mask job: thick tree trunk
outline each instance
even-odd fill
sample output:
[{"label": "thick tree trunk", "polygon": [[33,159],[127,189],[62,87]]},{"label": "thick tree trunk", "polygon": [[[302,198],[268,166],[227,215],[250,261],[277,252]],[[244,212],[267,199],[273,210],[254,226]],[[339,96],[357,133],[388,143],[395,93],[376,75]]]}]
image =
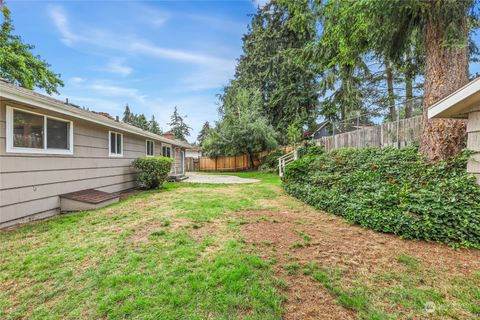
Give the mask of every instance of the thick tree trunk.
[{"label": "thick tree trunk", "polygon": [[396,119],[395,100],[393,82],[393,73],[392,68],[389,62],[387,62],[386,65],[386,77],[388,94],[389,108],[390,119],[391,121],[395,121]]},{"label": "thick tree trunk", "polygon": [[[461,120],[445,119],[428,119],[427,116],[429,106],[456,90],[468,82],[468,51],[467,46],[460,48],[448,48],[444,46],[444,40],[445,30],[435,17],[428,17],[425,33],[425,46],[426,58],[424,88],[423,117],[424,115],[420,150],[423,154],[425,159],[430,162],[443,161],[458,153],[465,147],[466,128],[465,121]],[[465,38],[467,34],[467,20],[465,11],[464,27]]]},{"label": "thick tree trunk", "polygon": [[405,82],[406,97],[405,110],[405,118],[409,118],[412,117],[413,105],[413,76],[411,70],[412,63],[412,59],[410,51],[410,47],[407,51],[406,56],[406,61]]}]

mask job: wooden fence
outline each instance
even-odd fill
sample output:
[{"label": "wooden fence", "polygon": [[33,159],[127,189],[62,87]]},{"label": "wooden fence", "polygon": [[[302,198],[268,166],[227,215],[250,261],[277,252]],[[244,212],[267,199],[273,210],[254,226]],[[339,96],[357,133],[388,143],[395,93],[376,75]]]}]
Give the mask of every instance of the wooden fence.
[{"label": "wooden fence", "polygon": [[[240,171],[249,170],[248,166],[249,162],[248,155],[244,155],[234,156],[223,156],[214,158],[202,157],[199,158],[199,171]],[[259,165],[262,159],[270,153],[269,151],[265,151],[260,153],[255,154],[253,163],[254,167]]]},{"label": "wooden fence", "polygon": [[422,116],[418,116],[410,118],[386,123],[381,125],[360,129],[353,131],[320,138],[316,140],[317,144],[325,146],[327,151],[349,147],[357,148],[372,147],[378,147],[393,146],[398,148],[420,143]]}]

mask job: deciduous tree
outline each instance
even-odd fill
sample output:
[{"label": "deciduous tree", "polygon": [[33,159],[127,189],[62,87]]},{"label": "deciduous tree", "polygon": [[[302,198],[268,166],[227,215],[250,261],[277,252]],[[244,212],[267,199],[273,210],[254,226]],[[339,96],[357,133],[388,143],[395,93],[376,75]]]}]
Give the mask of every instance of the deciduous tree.
[{"label": "deciduous tree", "polygon": [[249,168],[253,168],[253,157],[255,153],[267,150],[272,150],[277,147],[276,132],[274,128],[269,124],[267,119],[261,113],[262,101],[261,94],[258,90],[230,87],[227,94],[221,100],[222,118],[214,129],[210,130],[208,135],[203,144],[203,150],[211,157],[228,155],[233,156],[247,154],[249,161]]},{"label": "deciduous tree", "polygon": [[3,0],[0,0],[0,10],[3,17],[3,21],[0,28],[0,78],[6,79],[15,84],[28,89],[33,89],[36,87],[44,89],[49,94],[58,93],[58,87],[63,85],[59,75],[50,70],[50,65],[38,55],[31,53],[35,46],[23,43],[20,36],[13,34],[14,29],[11,18],[9,9]]}]

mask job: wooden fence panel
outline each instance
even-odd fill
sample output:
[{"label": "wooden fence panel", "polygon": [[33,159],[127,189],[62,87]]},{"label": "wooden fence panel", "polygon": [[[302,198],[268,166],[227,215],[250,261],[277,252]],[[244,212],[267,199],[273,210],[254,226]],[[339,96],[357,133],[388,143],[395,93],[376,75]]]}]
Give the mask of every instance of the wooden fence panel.
[{"label": "wooden fence panel", "polygon": [[385,123],[380,125],[325,137],[317,139],[316,143],[324,146],[327,151],[349,147],[357,148],[374,147],[387,147],[385,146],[402,147],[420,143],[422,116],[419,116],[410,118],[392,122]]},{"label": "wooden fence panel", "polygon": [[[223,156],[211,159],[207,157],[201,157],[199,160],[199,171],[241,171],[248,170],[249,159],[247,155],[240,155],[238,156]],[[266,151],[255,154],[253,161],[253,165],[258,166],[263,158],[269,154],[270,154],[270,151]]]}]

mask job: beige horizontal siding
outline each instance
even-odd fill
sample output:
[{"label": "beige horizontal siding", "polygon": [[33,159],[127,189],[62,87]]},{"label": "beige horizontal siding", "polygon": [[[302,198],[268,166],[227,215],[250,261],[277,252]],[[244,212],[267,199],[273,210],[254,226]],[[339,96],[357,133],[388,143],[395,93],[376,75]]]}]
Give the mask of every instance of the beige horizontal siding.
[{"label": "beige horizontal siding", "polygon": [[38,186],[47,184],[58,183],[66,181],[74,181],[82,179],[91,179],[110,176],[130,174],[134,174],[135,170],[130,166],[120,166],[118,167],[104,167],[69,169],[69,170],[39,171],[28,171],[4,173],[0,176],[0,190],[4,190],[29,186]]},{"label": "beige horizontal siding", "polygon": [[137,185],[135,181],[131,181],[133,182],[125,182],[118,184],[108,186],[97,188],[97,189],[101,191],[108,192],[112,193],[117,192],[124,190],[130,189],[136,187]]},{"label": "beige horizontal siding", "polygon": [[59,198],[58,196],[53,196],[51,197],[37,200],[26,202],[20,203],[13,205],[0,208],[0,224],[12,220],[19,219],[41,213],[47,211],[58,210],[60,205]]},{"label": "beige horizontal siding", "polygon": [[480,111],[475,111],[477,112],[472,112],[468,114],[467,128],[467,132],[476,132],[480,131]]},{"label": "beige horizontal siding", "polygon": [[[60,206],[59,197],[57,196],[49,197],[15,204],[8,206],[0,207],[0,224],[11,221],[28,218],[37,215],[41,217],[52,215],[59,212]],[[98,188],[98,190],[106,192],[118,192],[123,190],[130,189],[136,186],[136,182],[123,182],[121,183]],[[27,213],[31,214],[18,215],[19,212]]]},{"label": "beige horizontal siding", "polygon": [[480,154],[474,154],[470,159],[468,162],[467,167],[467,172],[472,173],[480,173]]},{"label": "beige horizontal siding", "polygon": [[100,168],[113,167],[130,166],[133,159],[121,158],[108,158],[102,157],[98,158],[90,157],[65,157],[53,156],[45,157],[23,156],[3,156],[1,158],[1,172],[21,172],[26,171],[30,172],[37,171],[52,171],[78,169]]},{"label": "beige horizontal siding", "polygon": [[137,175],[133,174],[127,174],[123,175],[119,175],[99,177],[89,179],[66,181],[56,183],[34,186],[30,186],[11,189],[1,190],[2,196],[0,200],[0,208],[4,206],[13,204],[25,201],[29,201],[72,192],[87,189],[94,189],[121,183],[135,181]]},{"label": "beige horizontal siding", "polygon": [[480,151],[480,131],[476,132],[470,132],[466,135],[468,135],[467,144],[467,148],[470,150],[476,151]]}]

